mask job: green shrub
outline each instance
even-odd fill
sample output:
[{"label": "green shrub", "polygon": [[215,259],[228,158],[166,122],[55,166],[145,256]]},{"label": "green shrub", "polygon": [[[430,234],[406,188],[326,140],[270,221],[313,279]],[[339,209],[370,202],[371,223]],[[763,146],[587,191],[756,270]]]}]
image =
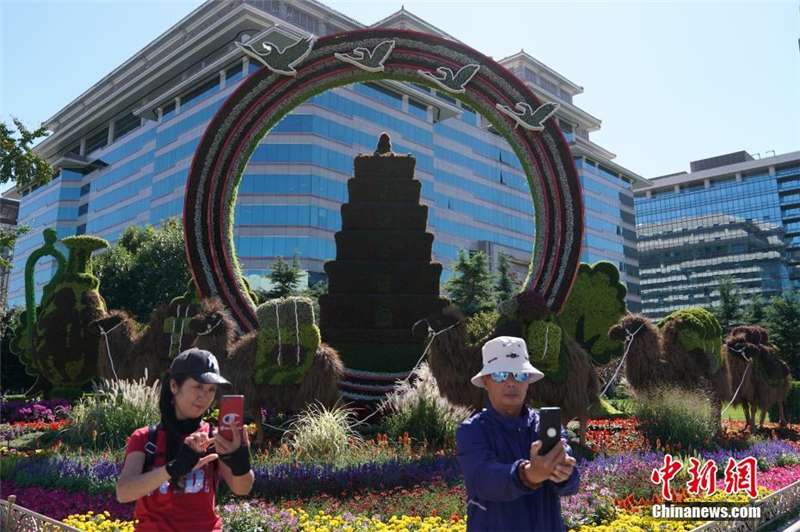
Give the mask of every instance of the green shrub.
[{"label": "green shrub", "polygon": [[311,461],[325,460],[334,461],[341,454],[346,452],[349,446],[362,443],[361,437],[351,426],[356,417],[353,410],[342,406],[338,403],[330,409],[315,403],[308,406],[291,425],[284,437],[285,442],[296,452],[301,455],[306,454]]},{"label": "green shrub", "polygon": [[717,425],[716,414],[710,398],[705,394],[699,391],[665,387],[640,396],[633,400],[633,408],[645,437],[651,445],[655,446],[658,440],[663,447],[668,444],[674,448],[680,444],[682,450],[687,451],[704,447],[715,436]]},{"label": "green shrub", "polygon": [[149,387],[146,383],[147,375],[137,381],[121,381],[117,382],[106,380],[95,387],[95,394],[85,397],[73,407],[64,430],[64,440],[72,444],[99,449],[119,450],[125,447],[129,436],[138,428],[158,423],[160,419],[158,403],[160,388],[159,380]]},{"label": "green shrub", "polygon": [[471,415],[471,409],[453,405],[440,395],[437,383],[427,364],[422,364],[412,381],[402,381],[382,404],[381,409],[389,414],[384,418],[384,426],[391,437],[396,438],[407,433],[411,438],[420,442],[427,440],[429,444],[441,447],[454,440],[456,430],[462,421]]},{"label": "green shrub", "polygon": [[467,319],[467,326],[470,342],[475,343],[482,340],[490,334],[494,330],[500,315],[497,310],[491,310],[478,313]]},{"label": "green shrub", "polygon": [[[800,381],[793,381],[791,392],[783,404],[784,413],[786,420],[790,423],[800,423]],[[779,421],[778,409],[776,404],[769,410],[769,420],[776,423]]]},{"label": "green shrub", "polygon": [[779,467],[783,467],[796,465],[800,463],[800,456],[793,454],[784,453],[779,456],[774,464]]}]

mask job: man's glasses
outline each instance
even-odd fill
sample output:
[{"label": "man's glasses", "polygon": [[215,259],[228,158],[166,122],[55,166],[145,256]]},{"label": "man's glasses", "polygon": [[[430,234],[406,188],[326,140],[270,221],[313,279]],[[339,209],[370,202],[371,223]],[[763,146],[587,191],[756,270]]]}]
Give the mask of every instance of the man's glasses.
[{"label": "man's glasses", "polygon": [[[498,372],[494,372],[490,375],[493,381],[499,383],[505,382],[511,373],[507,371],[502,371]],[[529,379],[529,374],[525,373],[517,373],[513,373],[514,379],[518,382],[527,382]]]}]

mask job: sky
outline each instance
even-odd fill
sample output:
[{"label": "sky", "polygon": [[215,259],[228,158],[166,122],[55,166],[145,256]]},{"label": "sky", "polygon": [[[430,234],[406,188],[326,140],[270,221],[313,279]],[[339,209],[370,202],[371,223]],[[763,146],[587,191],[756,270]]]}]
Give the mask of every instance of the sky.
[{"label": "sky", "polygon": [[[613,161],[646,178],[689,170],[690,161],[742,150],[763,157],[800,150],[800,2],[658,2],[410,1],[321,1],[363,24],[378,22],[402,7],[481,52],[498,60],[523,50],[584,89],[572,102],[603,122],[601,130],[590,134],[590,139],[618,156]],[[13,115],[32,128],[50,117],[201,4],[199,0],[149,1],[30,1],[0,0],[0,118],[8,123]]]}]

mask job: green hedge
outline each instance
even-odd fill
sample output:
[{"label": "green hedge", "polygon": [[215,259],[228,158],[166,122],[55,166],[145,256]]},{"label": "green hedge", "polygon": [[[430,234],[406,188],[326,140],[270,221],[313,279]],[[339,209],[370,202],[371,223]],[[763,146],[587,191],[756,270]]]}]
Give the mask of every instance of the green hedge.
[{"label": "green hedge", "polygon": [[393,373],[412,370],[423,353],[424,347],[420,342],[413,344],[378,345],[366,344],[347,344],[333,345],[337,350],[342,361],[347,368],[354,370]]},{"label": "green hedge", "polygon": [[416,322],[441,309],[448,304],[448,299],[435,295],[385,295],[361,294],[356,297],[348,294],[327,294],[320,297],[321,325],[323,332],[328,328],[355,328],[411,329]]},{"label": "green hedge", "polygon": [[421,184],[420,180],[398,179],[374,179],[352,178],[347,183],[350,203],[371,202],[404,202],[418,204],[421,196]]},{"label": "green hedge", "polygon": [[709,368],[713,374],[722,366],[722,329],[717,319],[709,312],[701,308],[688,308],[674,312],[662,319],[658,326],[662,329],[671,321],[680,318],[681,324],[678,339],[685,350],[690,353],[700,351],[708,358]]},{"label": "green hedge", "polygon": [[[257,311],[257,316],[260,329],[274,329],[279,325],[284,328],[290,324],[294,325],[296,320],[295,315],[295,311],[297,314],[297,320],[302,325],[315,323],[313,307],[313,303],[311,299],[302,297],[288,297],[281,299],[275,299],[267,301],[258,306]],[[278,319],[276,322],[276,307],[278,308],[277,315]]]},{"label": "green hedge", "polygon": [[608,338],[608,331],[626,312],[625,298],[627,291],[626,287],[620,282],[619,271],[614,265],[608,262],[598,262],[592,266],[582,263],[566,304],[560,316],[564,330],[590,353],[595,363],[602,366],[623,354],[622,343]]},{"label": "green hedge", "polygon": [[[299,327],[299,331],[293,326],[281,327],[280,332],[281,354],[281,365],[277,362],[278,330],[269,328],[261,328],[258,333],[258,339],[254,381],[263,385],[295,385],[300,383],[305,377],[312,363],[321,340],[319,330],[315,324],[304,324]],[[298,332],[300,343],[302,348],[300,361],[297,365],[296,350]]]},{"label": "green hedge", "polygon": [[430,262],[432,258],[432,245],[434,238],[431,232],[407,231],[378,232],[372,231],[348,231],[335,233],[335,238],[337,253],[337,260],[390,261],[419,261]]},{"label": "green hedge", "polygon": [[378,344],[382,345],[387,344],[405,344],[417,342],[412,333],[411,329],[364,329],[352,328],[348,329],[344,328],[337,329],[333,328],[324,329],[323,337],[323,341],[331,345],[344,344],[353,344],[360,343],[373,345]]},{"label": "green hedge", "polygon": [[385,203],[358,203],[354,204],[348,203],[341,206],[342,227],[344,231],[354,230],[373,231],[391,231],[398,230],[425,231],[427,226],[428,207],[424,205]]},{"label": "green hedge", "polygon": [[524,325],[524,337],[527,347],[531,364],[542,372],[550,379],[555,382],[564,382],[567,377],[566,359],[563,346],[562,329],[554,319],[532,321]]},{"label": "green hedge", "polygon": [[[296,297],[270,300],[257,307],[257,315],[259,322],[257,353],[255,368],[255,381],[260,384],[278,385],[297,384],[304,378],[312,362],[321,340],[319,330],[314,320],[313,302],[308,298]],[[295,350],[299,330],[300,343],[306,354],[301,353],[301,362],[297,366]],[[280,343],[282,347],[282,365],[277,364],[278,328],[280,326]]]},{"label": "green hedge", "polygon": [[357,178],[368,178],[381,179],[388,178],[392,179],[401,178],[412,179],[414,176],[416,160],[414,156],[410,155],[379,156],[363,155],[357,155],[354,160],[354,176]]},{"label": "green hedge", "polygon": [[[789,423],[800,423],[800,381],[794,381],[792,384],[792,388],[788,397],[783,403],[784,415]],[[777,423],[779,419],[777,404],[769,410],[769,417],[770,421]]]},{"label": "green hedge", "polygon": [[393,263],[374,261],[332,261],[325,264],[325,270],[328,275],[329,293],[334,294],[344,293],[351,294],[357,293],[390,294],[420,294],[439,295],[439,282],[443,267],[440,263],[426,262],[403,262]]}]

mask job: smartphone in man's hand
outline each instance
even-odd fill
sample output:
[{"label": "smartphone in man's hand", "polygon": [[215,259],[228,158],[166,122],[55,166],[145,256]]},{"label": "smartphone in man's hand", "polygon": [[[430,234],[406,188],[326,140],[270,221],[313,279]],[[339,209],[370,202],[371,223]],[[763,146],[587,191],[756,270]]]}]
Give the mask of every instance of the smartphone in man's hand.
[{"label": "smartphone in man's hand", "polygon": [[237,430],[241,430],[243,423],[243,417],[244,395],[223,395],[220,400],[219,419],[218,433],[228,440],[233,440],[233,434],[229,426],[230,422],[235,422]]},{"label": "smartphone in man's hand", "polygon": [[561,409],[558,407],[546,407],[540,409],[539,441],[542,440],[542,446],[539,451],[539,455],[546,455],[561,439]]}]

